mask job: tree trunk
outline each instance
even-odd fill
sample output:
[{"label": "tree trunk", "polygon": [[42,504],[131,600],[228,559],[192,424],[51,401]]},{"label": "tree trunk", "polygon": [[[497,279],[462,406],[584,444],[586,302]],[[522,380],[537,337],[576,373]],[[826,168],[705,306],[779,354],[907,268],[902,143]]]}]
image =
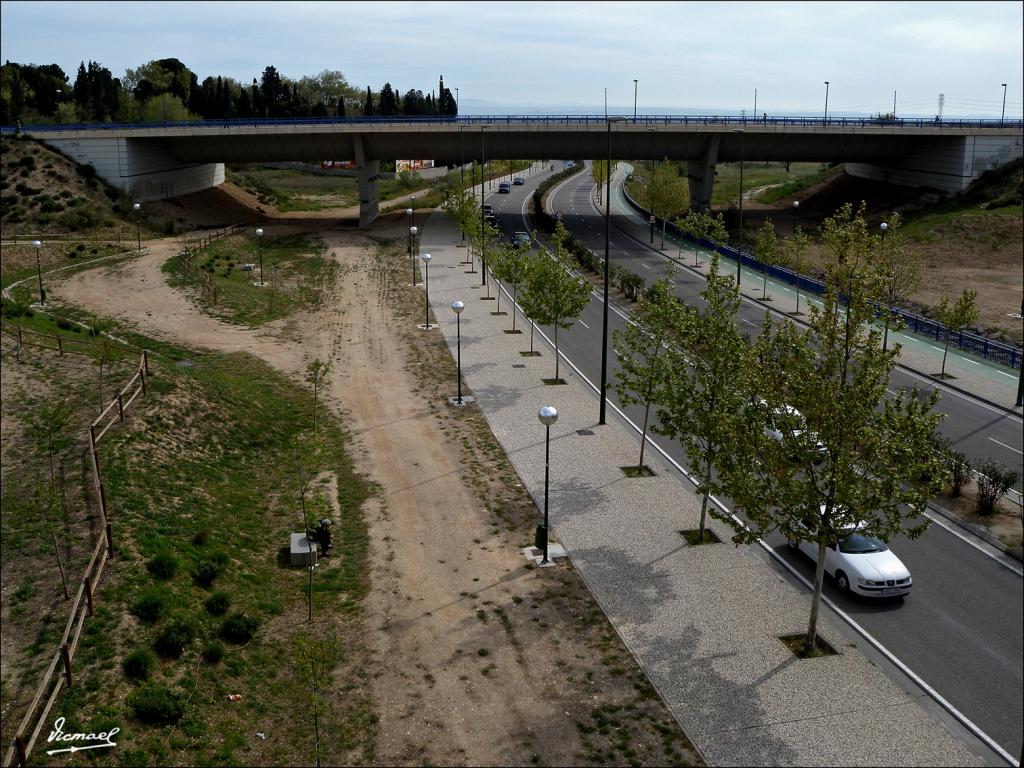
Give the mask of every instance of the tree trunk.
[{"label": "tree trunk", "polygon": [[556,383],[559,378],[559,363],[558,332],[558,324],[556,323],[554,328],[555,348],[555,359],[556,361],[555,378]]},{"label": "tree trunk", "polygon": [[530,355],[532,356],[534,352],[534,333],[535,323],[531,318],[530,346]]},{"label": "tree trunk", "polygon": [[[702,501],[699,529],[698,543],[703,543],[706,520],[706,515],[710,493],[710,489],[705,485]],[[705,459],[705,475],[709,479],[711,462],[710,458]]]},{"label": "tree trunk", "polygon": [[887,348],[887,341],[889,329],[890,324],[889,315],[887,315],[884,325],[883,348],[883,353]]},{"label": "tree trunk", "polygon": [[818,551],[811,608],[807,633],[805,640],[805,652],[809,654],[814,651],[816,643],[816,626],[823,581],[826,544],[818,541]]},{"label": "tree trunk", "polygon": [[518,286],[513,286],[513,298],[512,321],[512,331],[514,332],[516,329],[516,310],[517,298]]},{"label": "tree trunk", "polygon": [[661,246],[661,250],[665,250],[666,228],[666,221],[663,217],[662,221]]},{"label": "tree trunk", "polygon": [[940,379],[944,379],[945,375],[945,367],[948,351],[949,341],[948,330],[947,332],[946,340],[943,353],[942,365],[940,375]]}]

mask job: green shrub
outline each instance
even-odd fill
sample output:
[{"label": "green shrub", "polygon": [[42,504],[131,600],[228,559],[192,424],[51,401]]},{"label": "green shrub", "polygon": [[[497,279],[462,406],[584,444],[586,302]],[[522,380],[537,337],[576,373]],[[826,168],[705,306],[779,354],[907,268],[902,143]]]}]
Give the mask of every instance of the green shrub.
[{"label": "green shrub", "polygon": [[225,619],[222,625],[221,632],[221,636],[229,642],[240,645],[248,642],[254,634],[258,625],[258,621],[254,618],[240,612],[235,612]]},{"label": "green shrub", "polygon": [[64,318],[59,318],[55,321],[59,329],[66,330],[70,330],[74,327],[71,322]]},{"label": "green shrub", "polygon": [[192,540],[194,545],[201,546],[207,543],[210,533],[209,528],[203,527],[195,533]]},{"label": "green shrub", "polygon": [[947,467],[949,471],[949,479],[951,488],[950,497],[956,497],[960,496],[962,487],[969,480],[970,476],[971,466],[966,456],[959,452],[953,452],[948,455],[945,461]]},{"label": "green shrub", "polygon": [[192,641],[195,631],[191,622],[184,618],[179,617],[168,623],[158,635],[155,642],[156,649],[161,655],[171,658],[178,658],[184,650]]},{"label": "green shrub", "polygon": [[199,560],[193,572],[193,577],[196,583],[203,587],[207,587],[211,586],[213,582],[221,573],[224,567],[224,563],[220,558],[214,557]]},{"label": "green shrub", "polygon": [[155,585],[151,585],[143,590],[132,606],[131,612],[141,620],[150,623],[156,622],[164,614],[168,600],[168,594],[166,590]]},{"label": "green shrub", "polygon": [[174,724],[184,715],[184,707],[180,697],[164,686],[148,682],[143,684],[129,695],[128,702],[135,718],[143,722],[153,724]]},{"label": "green shrub", "polygon": [[978,489],[976,510],[979,515],[989,515],[995,510],[995,506],[998,501],[1012,486],[1017,478],[1017,473],[1005,466],[991,459],[985,459],[977,465],[978,477]]},{"label": "green shrub", "polygon": [[178,563],[175,557],[169,552],[163,551],[154,556],[147,564],[147,569],[152,576],[166,581],[172,578],[177,573]]},{"label": "green shrub", "polygon": [[220,616],[227,612],[231,602],[229,594],[222,589],[211,594],[205,602],[206,609],[211,615]]},{"label": "green shrub", "polygon": [[224,646],[217,640],[212,640],[203,646],[202,657],[209,664],[214,665],[218,663],[223,659],[224,653]]},{"label": "green shrub", "polygon": [[125,657],[122,667],[124,674],[127,678],[135,680],[146,680],[155,665],[156,659],[155,655],[148,648],[137,648]]}]

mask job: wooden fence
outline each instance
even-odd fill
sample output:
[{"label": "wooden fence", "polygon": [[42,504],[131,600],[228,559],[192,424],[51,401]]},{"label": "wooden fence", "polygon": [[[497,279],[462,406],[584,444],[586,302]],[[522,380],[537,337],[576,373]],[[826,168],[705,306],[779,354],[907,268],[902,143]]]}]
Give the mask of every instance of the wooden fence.
[{"label": "wooden fence", "polygon": [[[89,449],[92,466],[93,481],[99,505],[102,534],[96,545],[86,568],[71,608],[64,632],[52,658],[18,727],[3,761],[3,766],[10,766],[15,759],[18,766],[25,766],[50,711],[63,686],[71,687],[74,682],[72,662],[79,642],[85,618],[93,614],[95,593],[107,561],[113,554],[113,540],[98,452],[98,444],[114,423],[123,422],[127,410],[140,394],[147,394],[148,354],[143,350],[137,371],[91,424],[88,429]],[[62,674],[56,674],[59,663]]]},{"label": "wooden fence", "polygon": [[14,232],[6,233],[2,240],[17,244],[29,244],[34,240],[38,240],[44,243],[56,241],[71,242],[91,242],[97,244],[101,242],[112,242],[121,243],[127,241],[136,241],[138,237],[138,232],[129,227],[104,230],[96,230],[89,232],[44,233],[30,234]]},{"label": "wooden fence", "polygon": [[183,242],[183,246],[181,251],[182,265],[185,272],[199,274],[203,281],[202,289],[204,298],[210,300],[213,305],[217,305],[217,293],[211,273],[195,265],[194,259],[207,247],[214,242],[224,238],[240,230],[244,225],[236,224],[204,236],[196,240],[189,242],[186,238]]},{"label": "wooden fence", "polygon": [[[32,346],[47,350],[56,351],[62,356],[66,354],[75,354],[85,356],[91,356],[89,350],[82,350],[75,345],[89,347],[91,342],[87,340],[49,334],[23,328],[17,325],[12,328],[5,325],[0,325],[0,331],[17,340],[19,354],[21,349],[27,346]],[[32,338],[47,339],[56,343],[38,343]]]}]

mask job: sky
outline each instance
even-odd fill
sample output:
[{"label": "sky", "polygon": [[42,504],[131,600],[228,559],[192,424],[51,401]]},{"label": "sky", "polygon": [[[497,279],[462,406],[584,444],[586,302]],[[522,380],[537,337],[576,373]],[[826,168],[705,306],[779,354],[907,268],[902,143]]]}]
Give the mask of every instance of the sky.
[{"label": "sky", "polygon": [[386,81],[401,91],[436,89],[440,74],[450,89],[458,88],[462,113],[604,111],[605,88],[611,113],[632,114],[635,88],[639,114],[664,114],[679,111],[736,114],[756,111],[773,115],[822,113],[828,80],[829,115],[890,113],[895,90],[897,115],[935,115],[944,93],[944,116],[999,117],[1006,83],[1006,115],[1019,118],[1024,110],[1024,2],[1010,2],[516,2],[163,2],[48,2],[5,0],[0,4],[0,59],[26,64],[59,64],[73,82],[80,61],[95,60],[118,76],[153,59],[176,57],[200,77],[226,75],[247,83],[272,64],[281,74],[296,79],[328,69],[342,71],[350,84],[378,91]]}]

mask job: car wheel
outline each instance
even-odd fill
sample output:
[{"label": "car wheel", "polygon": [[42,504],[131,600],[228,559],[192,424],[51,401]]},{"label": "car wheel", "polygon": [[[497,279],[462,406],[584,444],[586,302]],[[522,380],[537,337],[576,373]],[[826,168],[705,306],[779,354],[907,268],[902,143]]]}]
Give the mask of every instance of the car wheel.
[{"label": "car wheel", "polygon": [[851,593],[849,580],[845,573],[839,570],[836,574],[836,579],[837,585],[840,591],[845,594]]}]

